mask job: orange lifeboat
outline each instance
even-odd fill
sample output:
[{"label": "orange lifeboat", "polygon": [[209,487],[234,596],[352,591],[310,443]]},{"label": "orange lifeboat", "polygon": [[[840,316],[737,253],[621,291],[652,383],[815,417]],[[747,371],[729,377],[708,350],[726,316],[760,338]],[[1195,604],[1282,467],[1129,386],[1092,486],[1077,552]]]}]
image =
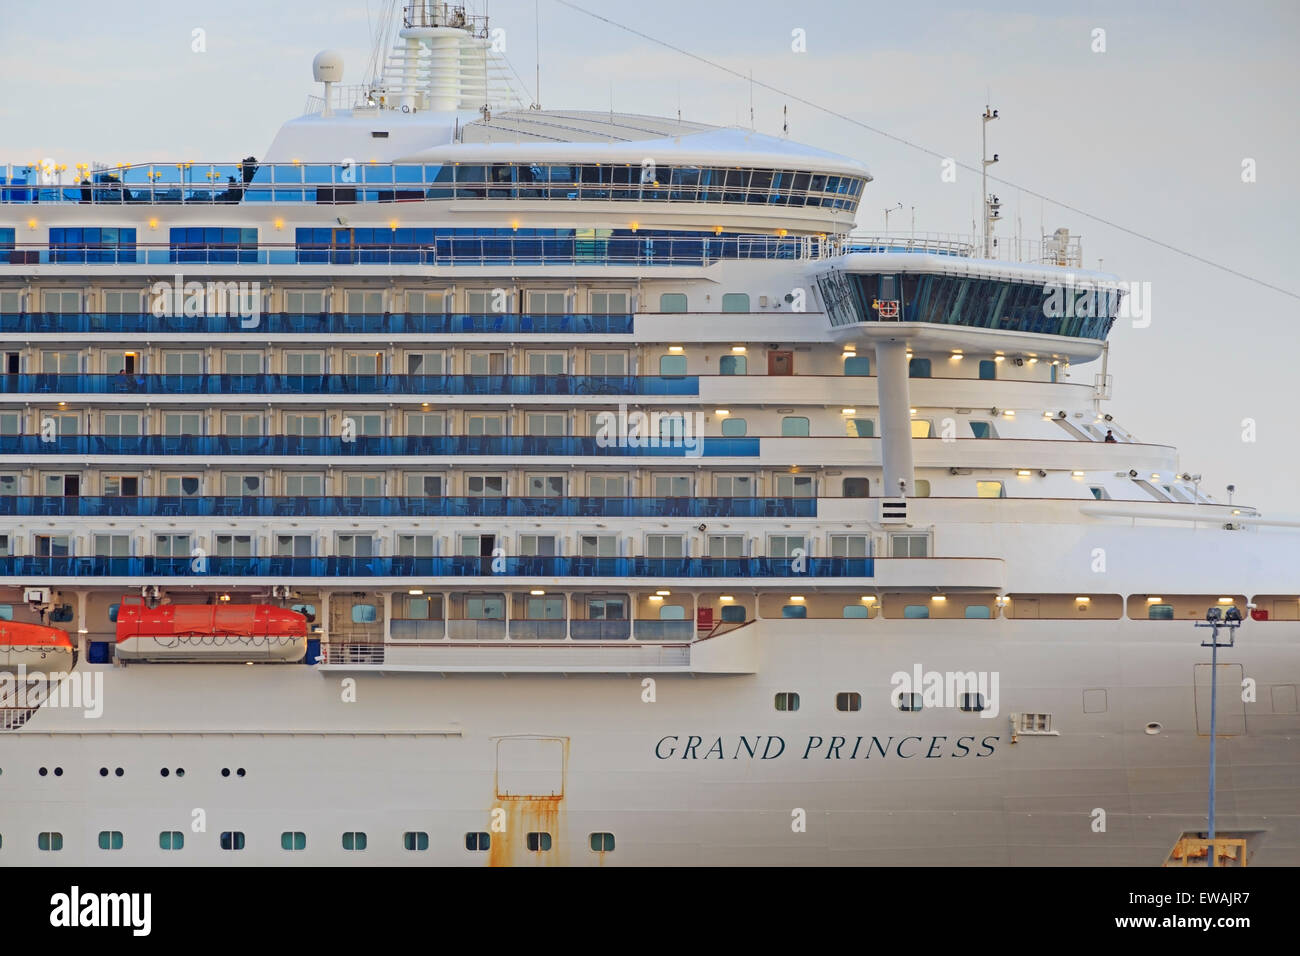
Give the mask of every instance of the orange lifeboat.
[{"label": "orange lifeboat", "polygon": [[137,598],[124,598],[118,610],[115,655],[122,660],[229,662],[267,661],[278,662],[301,661],[306,654],[308,626],[305,616],[287,609],[267,604],[230,605],[165,605],[149,608]]},{"label": "orange lifeboat", "polygon": [[21,666],[30,671],[71,671],[74,661],[74,644],[69,634],[61,629],[41,625],[0,620],[0,670],[15,671]]}]

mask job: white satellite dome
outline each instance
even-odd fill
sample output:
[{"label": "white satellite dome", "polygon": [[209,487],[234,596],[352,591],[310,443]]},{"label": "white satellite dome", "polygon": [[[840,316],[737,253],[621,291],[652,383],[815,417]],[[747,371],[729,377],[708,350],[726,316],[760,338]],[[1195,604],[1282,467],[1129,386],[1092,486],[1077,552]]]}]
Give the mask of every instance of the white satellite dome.
[{"label": "white satellite dome", "polygon": [[324,50],[317,54],[313,60],[313,75],[316,82],[342,82],[344,62],[342,54],[334,50]]}]

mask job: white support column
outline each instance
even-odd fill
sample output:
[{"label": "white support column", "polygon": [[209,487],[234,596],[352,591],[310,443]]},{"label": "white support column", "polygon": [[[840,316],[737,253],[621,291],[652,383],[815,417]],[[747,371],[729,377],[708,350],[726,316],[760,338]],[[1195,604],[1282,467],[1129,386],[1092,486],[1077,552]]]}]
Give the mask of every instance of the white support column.
[{"label": "white support column", "polygon": [[881,492],[884,498],[900,497],[900,481],[904,483],[902,496],[910,497],[914,490],[914,467],[913,462],[907,349],[905,341],[896,340],[881,341],[875,343],[881,431],[884,487]]},{"label": "white support column", "polygon": [[76,592],[77,608],[77,630],[76,643],[78,660],[84,663],[87,659],[88,644],[87,605],[88,592],[80,590]]}]

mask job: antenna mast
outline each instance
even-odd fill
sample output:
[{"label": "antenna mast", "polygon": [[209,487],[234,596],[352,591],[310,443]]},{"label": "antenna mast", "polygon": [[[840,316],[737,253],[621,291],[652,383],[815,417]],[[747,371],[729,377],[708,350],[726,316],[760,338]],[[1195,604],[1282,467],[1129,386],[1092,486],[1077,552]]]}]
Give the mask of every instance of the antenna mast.
[{"label": "antenna mast", "polygon": [[541,111],[540,96],[540,31],[539,0],[535,0],[535,84],[534,101],[529,108]]},{"label": "antenna mast", "polygon": [[990,160],[987,155],[987,124],[999,117],[997,109],[990,110],[986,102],[986,108],[982,117],[982,181],[981,192],[984,211],[982,241],[984,259],[992,258],[992,234],[995,223],[999,217],[1000,203],[997,197],[989,194],[987,186],[987,168],[1000,160],[996,152]]}]

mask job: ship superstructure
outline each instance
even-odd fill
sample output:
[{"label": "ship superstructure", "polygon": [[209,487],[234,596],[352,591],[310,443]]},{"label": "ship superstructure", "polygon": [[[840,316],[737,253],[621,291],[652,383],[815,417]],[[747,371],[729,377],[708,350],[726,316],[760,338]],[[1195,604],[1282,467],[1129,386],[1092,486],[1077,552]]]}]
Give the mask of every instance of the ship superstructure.
[{"label": "ship superstructure", "polygon": [[[851,235],[870,172],[859,162],[755,132],[643,115],[489,107],[487,25],[433,4],[410,4],[387,81],[344,96],[337,56],[316,58],[324,95],[258,158],[62,171],[56,163],[9,167],[0,190],[0,618],[68,631],[81,675],[103,674],[102,717],[11,696],[0,710],[1,862],[77,861],[284,862],[1032,862],[1297,861],[1298,540],[1281,524],[1209,499],[1169,446],[1138,439],[1107,413],[1106,337],[1125,305],[1119,278],[1087,271],[1068,232],[985,259],[975,241]],[[1211,606],[1247,615],[1240,647],[1220,664],[1220,683],[1256,682],[1252,699],[1221,701],[1220,847],[1199,843],[1209,669],[1190,625]],[[898,688],[897,673],[971,674],[953,696]],[[812,836],[790,832],[791,807],[821,814]],[[199,798],[215,822],[195,833],[186,814]],[[1112,808],[1108,833],[1089,826],[1096,806]]]}]

